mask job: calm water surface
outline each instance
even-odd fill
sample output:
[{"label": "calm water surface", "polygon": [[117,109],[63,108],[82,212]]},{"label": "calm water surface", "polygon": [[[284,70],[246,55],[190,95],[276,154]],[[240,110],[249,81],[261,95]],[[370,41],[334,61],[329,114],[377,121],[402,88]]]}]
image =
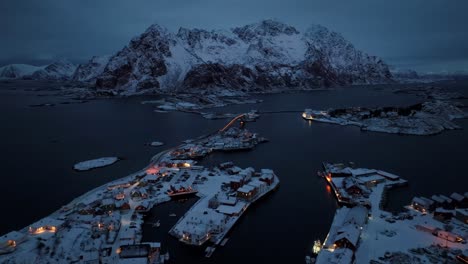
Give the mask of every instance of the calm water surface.
[{"label": "calm water surface", "polygon": [[[162,220],[159,230],[144,225],[144,241],[162,241],[164,251],[169,246],[172,259],[179,263],[186,263],[191,260],[196,263],[283,262],[300,262],[310,252],[314,239],[325,239],[336,208],[335,200],[323,181],[315,175],[323,161],[338,162],[354,161],[358,166],[382,169],[402,176],[410,180],[410,186],[390,192],[389,208],[396,209],[409,202],[414,195],[449,194],[454,191],[463,192],[468,191],[466,173],[468,137],[468,120],[456,121],[465,129],[445,132],[439,135],[423,137],[395,135],[361,131],[355,127],[346,127],[304,121],[297,113],[264,114],[257,122],[248,123],[248,128],[269,138],[270,142],[260,145],[251,152],[216,153],[204,159],[201,164],[208,166],[231,160],[241,167],[273,168],[281,181],[280,188],[250,208],[233,229],[226,247],[217,248],[211,259],[204,258],[200,249],[183,246],[166,233],[177,219],[167,215],[175,212],[179,217],[194,201],[190,200],[185,203],[166,203],[153,209],[147,218]],[[51,84],[34,82],[0,83],[1,138],[2,180],[0,196],[2,213],[0,233],[22,228],[54,211],[77,196],[108,181],[125,176],[145,166],[152,155],[167,147],[175,146],[183,140],[211,132],[222,126],[226,120],[206,120],[197,115],[182,113],[154,113],[152,105],[140,105],[141,101],[149,98],[137,98],[95,100],[82,104],[59,104],[71,100],[52,95],[43,89],[55,86]],[[323,109],[331,107],[395,105],[408,105],[422,100],[414,96],[390,93],[387,86],[373,86],[290,94],[258,95],[264,102],[260,104],[231,106],[214,110],[220,112],[238,112],[256,109],[263,111],[299,110],[306,108]],[[75,162],[102,156],[120,156],[126,159],[112,166],[87,172],[74,172],[71,168]],[[444,83],[446,87],[466,93],[467,83]],[[144,146],[148,141],[164,141],[166,145],[159,148]],[[50,107],[29,107],[30,104],[57,103]],[[29,91],[36,88],[42,91]]]}]

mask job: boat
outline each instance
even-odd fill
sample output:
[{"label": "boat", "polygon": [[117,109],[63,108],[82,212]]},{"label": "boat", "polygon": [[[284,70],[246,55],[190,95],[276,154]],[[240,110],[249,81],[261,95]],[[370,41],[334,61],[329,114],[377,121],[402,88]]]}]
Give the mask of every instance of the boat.
[{"label": "boat", "polygon": [[160,220],[156,221],[158,222],[153,223],[153,227],[160,227]]},{"label": "boat", "polygon": [[170,217],[175,217],[177,215],[174,213],[169,214]]},{"label": "boat", "polygon": [[170,256],[168,251],[167,254],[166,252],[164,259],[165,257],[165,261],[169,261]]},{"label": "boat", "polygon": [[314,243],[313,250],[313,254],[318,254],[320,251],[322,247],[321,241],[319,240],[315,240]]},{"label": "boat", "polygon": [[312,110],[310,109],[305,109],[303,113],[302,112],[302,117],[307,120],[312,120],[314,119],[312,114]]}]

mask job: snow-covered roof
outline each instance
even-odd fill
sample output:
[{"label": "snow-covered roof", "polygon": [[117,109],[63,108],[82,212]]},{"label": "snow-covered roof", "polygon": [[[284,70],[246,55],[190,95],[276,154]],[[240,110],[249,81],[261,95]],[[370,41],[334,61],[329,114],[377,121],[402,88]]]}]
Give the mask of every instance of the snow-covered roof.
[{"label": "snow-covered roof", "polygon": [[452,214],[454,214],[453,210],[449,210],[439,207],[440,208],[436,208],[434,212],[437,213],[446,213],[454,215]]},{"label": "snow-covered roof", "polygon": [[229,215],[238,214],[240,213],[245,205],[245,203],[243,202],[238,202],[237,204],[233,206],[225,205],[220,205],[217,209],[218,212],[221,213]]},{"label": "snow-covered roof", "polygon": [[332,253],[332,251],[325,250],[321,250],[318,255],[315,263],[318,264],[348,264],[352,263],[353,255],[353,251],[349,249],[345,248],[338,248],[340,249],[335,249]]},{"label": "snow-covered roof", "polygon": [[357,243],[359,239],[360,234],[360,230],[355,226],[351,224],[348,224],[338,229],[337,233],[338,233],[334,240],[334,242],[338,241],[344,238],[345,238],[351,243],[355,246],[357,246]]},{"label": "snow-covered roof", "polygon": [[237,200],[237,198],[228,196],[223,196],[225,197],[218,198],[218,201],[222,204],[232,205],[236,204]]},{"label": "snow-covered roof", "polygon": [[462,209],[456,209],[456,212],[460,214],[461,214],[466,217],[467,215],[468,217],[468,208],[464,208]]},{"label": "snow-covered roof", "polygon": [[260,188],[262,186],[266,185],[266,183],[258,180],[253,180],[251,181],[247,184],[256,188]]},{"label": "snow-covered roof", "polygon": [[353,223],[359,226],[363,226],[366,222],[368,214],[368,210],[366,207],[362,206],[355,206],[349,210],[344,220],[345,224],[349,223]]},{"label": "snow-covered roof", "polygon": [[269,169],[261,169],[261,174],[273,174],[274,173],[273,170]]},{"label": "snow-covered roof", "polygon": [[451,199],[448,197],[444,195],[439,195],[439,197],[440,197],[446,201],[446,202],[451,203],[452,203],[452,199]]},{"label": "snow-covered roof", "polygon": [[456,193],[451,193],[453,194],[449,197],[452,198],[452,199],[457,201],[459,202],[463,201],[465,198],[464,196],[460,194],[455,192]]},{"label": "snow-covered roof", "polygon": [[378,170],[377,169],[377,173],[387,178],[394,180],[399,179],[400,177],[394,174],[389,173],[384,171]]},{"label": "snow-covered roof", "polygon": [[374,169],[360,168],[356,168],[358,169],[352,169],[350,170],[353,175],[353,176],[358,177],[376,173],[378,172]]},{"label": "snow-covered roof", "polygon": [[419,197],[414,197],[412,201],[412,203],[415,203],[421,205],[426,206],[430,205],[425,200]]},{"label": "snow-covered roof", "polygon": [[47,226],[53,226],[57,227],[61,226],[64,222],[64,221],[56,219],[50,217],[46,217],[38,221],[31,225],[31,227],[35,228]]},{"label": "snow-covered roof", "polygon": [[247,193],[252,191],[256,188],[254,186],[248,185],[244,185],[237,190],[238,192]]},{"label": "snow-covered roof", "polygon": [[430,198],[433,200],[438,203],[444,203],[445,201],[445,200],[437,195],[434,195]]},{"label": "snow-covered roof", "polygon": [[359,179],[360,180],[364,182],[376,181],[380,181],[385,179],[386,178],[382,176],[377,174],[370,174],[372,175],[364,176],[360,176]]}]

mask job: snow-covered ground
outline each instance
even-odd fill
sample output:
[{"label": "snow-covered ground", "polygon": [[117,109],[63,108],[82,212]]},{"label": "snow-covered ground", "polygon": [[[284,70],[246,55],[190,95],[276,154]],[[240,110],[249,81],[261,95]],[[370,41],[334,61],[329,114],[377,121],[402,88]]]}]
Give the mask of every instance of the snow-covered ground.
[{"label": "snow-covered ground", "polygon": [[[432,214],[421,213],[413,209],[395,216],[384,210],[381,205],[387,189],[399,185],[397,178],[398,176],[377,170],[363,169],[355,169],[342,164],[325,164],[326,171],[324,175],[333,189],[337,189],[337,198],[342,197],[345,192],[355,201],[360,201],[353,208],[343,207],[339,208],[336,213],[328,235],[315,263],[352,263],[353,259],[357,263],[371,263],[376,260],[380,263],[439,263],[443,261],[452,261],[455,257],[468,249],[466,242],[468,238],[468,225],[452,218],[448,223],[443,223],[435,219]],[[464,243],[448,241],[433,234],[436,229],[445,230],[448,224],[452,226],[451,232],[464,239]],[[353,184],[346,184],[345,178],[354,178]],[[385,177],[384,179],[374,176],[378,174]],[[334,184],[340,182],[344,184]],[[357,190],[362,188],[362,192]]]},{"label": "snow-covered ground", "polygon": [[418,135],[430,135],[439,133],[445,130],[459,129],[460,127],[452,121],[455,119],[468,117],[468,113],[465,112],[455,104],[445,101],[439,100],[435,100],[407,107],[387,107],[371,109],[365,108],[358,108],[334,109],[326,111],[316,111],[308,109],[302,114],[303,118],[314,121],[343,125],[352,125],[360,127],[363,130],[388,133]]},{"label": "snow-covered ground", "polygon": [[[143,218],[142,214],[156,205],[171,200],[169,189],[194,187],[201,196],[208,197],[216,191],[223,190],[223,183],[232,178],[236,179],[244,172],[254,173],[252,167],[244,170],[233,166],[230,173],[217,169],[210,169],[199,166],[193,160],[174,160],[172,153],[179,148],[173,148],[159,153],[153,157],[151,164],[146,168],[128,176],[103,185],[75,199],[49,216],[31,225],[20,230],[11,232],[0,237],[0,263],[134,263],[132,259],[120,259],[119,253],[124,245],[137,245],[141,243]],[[200,143],[223,141],[223,137],[231,138],[234,133],[248,133],[244,130],[228,130],[224,132],[220,132],[191,141],[192,145]],[[109,157],[84,162],[76,165],[76,169],[90,169],[115,162],[117,158]],[[269,189],[256,178],[258,191],[263,195]],[[239,208],[220,205],[219,210],[226,213]],[[227,232],[237,219],[231,217],[224,229]],[[259,173],[258,178],[274,174],[269,170],[263,170]],[[220,213],[213,211],[212,218],[220,217]],[[238,204],[244,209],[243,202],[239,200]],[[206,199],[202,198],[199,203],[206,203]],[[275,177],[276,185],[280,181]],[[231,151],[235,148],[230,146]]]},{"label": "snow-covered ground", "polygon": [[120,160],[119,159],[118,157],[103,157],[101,158],[100,158],[84,161],[77,163],[73,166],[74,169],[78,171],[84,171],[107,166],[111,165]]}]

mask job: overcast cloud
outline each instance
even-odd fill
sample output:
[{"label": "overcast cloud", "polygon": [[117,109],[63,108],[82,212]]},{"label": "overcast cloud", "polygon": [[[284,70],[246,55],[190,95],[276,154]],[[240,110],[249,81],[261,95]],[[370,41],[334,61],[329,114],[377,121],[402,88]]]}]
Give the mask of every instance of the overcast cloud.
[{"label": "overcast cloud", "polygon": [[158,23],[174,31],[180,27],[227,28],[259,21],[263,19],[273,18],[292,25],[303,31],[310,24],[318,23],[340,33],[357,47],[373,55],[379,56],[391,64],[423,71],[468,70],[468,0],[395,0],[391,1],[377,0],[348,1],[330,0],[282,0],[128,0],[1,0],[0,5],[0,65],[11,63],[44,63],[57,58],[67,58],[75,62],[82,62],[94,55],[111,54],[126,45],[130,38],[142,32],[152,23]]}]

